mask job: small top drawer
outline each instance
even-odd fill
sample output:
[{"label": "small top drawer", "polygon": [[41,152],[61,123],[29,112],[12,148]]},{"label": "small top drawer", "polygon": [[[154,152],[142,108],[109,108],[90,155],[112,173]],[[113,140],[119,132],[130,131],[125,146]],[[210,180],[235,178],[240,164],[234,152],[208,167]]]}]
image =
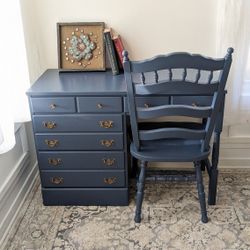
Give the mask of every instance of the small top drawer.
[{"label": "small top drawer", "polygon": [[[146,108],[151,107],[163,105],[168,105],[170,100],[169,96],[153,96],[143,97],[137,96],[136,99],[136,104],[138,107],[142,107]],[[125,98],[125,112],[128,112],[128,107],[127,98]]]},{"label": "small top drawer", "polygon": [[40,113],[74,113],[76,112],[75,101],[74,97],[36,97],[34,98],[30,98],[32,112],[33,114]]},{"label": "small top drawer", "polygon": [[173,104],[187,105],[198,106],[211,106],[212,101],[213,97],[214,96],[173,96]]},{"label": "small top drawer", "polygon": [[95,113],[106,112],[122,112],[122,99],[119,97],[78,97],[77,100],[78,112],[83,113],[87,113],[91,112]]}]

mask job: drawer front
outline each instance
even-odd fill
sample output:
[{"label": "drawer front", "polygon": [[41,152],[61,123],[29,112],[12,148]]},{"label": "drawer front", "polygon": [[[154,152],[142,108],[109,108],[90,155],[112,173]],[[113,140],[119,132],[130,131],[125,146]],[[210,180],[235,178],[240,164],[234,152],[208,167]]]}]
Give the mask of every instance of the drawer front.
[{"label": "drawer front", "polygon": [[115,171],[41,171],[41,179],[43,187],[125,187],[125,172],[121,170]]},{"label": "drawer front", "polygon": [[36,144],[38,150],[123,150],[123,133],[73,133],[69,134],[63,133],[58,133],[56,134],[36,134],[35,139],[36,137]]},{"label": "drawer front", "polygon": [[75,113],[76,111],[75,101],[74,97],[45,97],[41,98],[39,97],[35,97],[37,98],[32,98],[30,99],[31,103],[31,107],[32,111],[33,114],[42,113]]},{"label": "drawer front", "polygon": [[33,120],[34,128],[35,132],[95,132],[93,131],[100,132],[117,132],[122,131],[123,126],[122,119],[122,115],[108,114],[104,115],[38,115],[34,115]]},{"label": "drawer front", "polygon": [[212,102],[212,96],[173,96],[173,104],[189,105],[196,106],[210,106]]},{"label": "drawer front", "polygon": [[85,113],[91,112],[95,113],[112,112],[122,112],[122,99],[119,97],[78,97],[77,100],[78,112]]},{"label": "drawer front", "polygon": [[[136,97],[136,103],[138,107],[152,107],[161,105],[165,105],[169,104],[170,98],[167,96],[151,96],[147,97]],[[127,98],[125,98],[125,112],[128,112]]]},{"label": "drawer front", "polygon": [[48,152],[38,152],[38,158],[39,166],[41,170],[88,170],[103,169],[101,170],[120,169],[124,169],[124,153],[122,152],[81,152],[64,151],[56,152],[52,152],[46,151]]}]

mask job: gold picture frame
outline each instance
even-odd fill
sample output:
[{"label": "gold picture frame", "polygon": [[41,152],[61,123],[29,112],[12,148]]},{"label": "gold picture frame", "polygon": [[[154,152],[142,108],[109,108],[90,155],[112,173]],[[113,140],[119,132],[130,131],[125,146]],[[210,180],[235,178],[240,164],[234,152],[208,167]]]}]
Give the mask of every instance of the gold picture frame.
[{"label": "gold picture frame", "polygon": [[103,32],[106,25],[102,22],[76,22],[74,23],[57,23],[57,29],[58,51],[58,67],[60,71],[105,71],[105,48]]}]

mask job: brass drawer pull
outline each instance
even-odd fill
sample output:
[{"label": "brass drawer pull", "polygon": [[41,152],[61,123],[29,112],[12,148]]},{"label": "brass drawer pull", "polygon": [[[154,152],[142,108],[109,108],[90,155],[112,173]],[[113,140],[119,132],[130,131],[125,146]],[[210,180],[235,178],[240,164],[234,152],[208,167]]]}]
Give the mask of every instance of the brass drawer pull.
[{"label": "brass drawer pull", "polygon": [[98,109],[102,109],[103,108],[103,104],[98,103],[97,106]]},{"label": "brass drawer pull", "polygon": [[104,183],[107,184],[111,185],[112,184],[116,183],[117,179],[116,177],[110,177],[108,178],[104,178]]},{"label": "brass drawer pull", "polygon": [[103,121],[99,121],[99,123],[100,127],[105,128],[112,128],[114,123],[113,121],[109,120],[105,120]]},{"label": "brass drawer pull", "polygon": [[50,182],[51,180],[51,183],[58,185],[63,183],[64,179],[63,177],[51,177]]},{"label": "brass drawer pull", "polygon": [[116,141],[112,140],[101,140],[101,145],[108,147],[111,147],[114,143]]},{"label": "brass drawer pull", "polygon": [[144,107],[147,108],[149,108],[149,104],[145,103],[144,102]]},{"label": "brass drawer pull", "polygon": [[54,110],[56,108],[56,104],[50,104],[49,106],[51,110]]},{"label": "brass drawer pull", "polygon": [[43,124],[43,127],[50,129],[52,129],[56,127],[56,123],[51,121],[45,122],[45,121],[41,124]]},{"label": "brass drawer pull", "polygon": [[115,158],[111,159],[112,158],[104,158],[102,159],[104,164],[107,166],[113,166],[115,163]]},{"label": "brass drawer pull", "polygon": [[61,158],[48,158],[48,162],[50,165],[57,166],[61,164],[62,162]]},{"label": "brass drawer pull", "polygon": [[47,147],[53,148],[57,146],[58,146],[59,140],[45,140],[45,143],[49,146]]}]

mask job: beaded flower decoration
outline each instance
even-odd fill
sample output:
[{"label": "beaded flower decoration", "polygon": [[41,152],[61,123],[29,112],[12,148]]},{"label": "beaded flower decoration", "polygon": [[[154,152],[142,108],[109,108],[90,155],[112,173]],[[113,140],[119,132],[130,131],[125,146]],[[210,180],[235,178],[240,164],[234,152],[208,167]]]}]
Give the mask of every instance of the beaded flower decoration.
[{"label": "beaded flower decoration", "polygon": [[82,60],[82,59],[89,60],[93,57],[93,53],[92,52],[96,47],[95,43],[92,40],[91,42],[88,35],[81,34],[78,38],[76,35],[74,35],[72,36],[70,41],[71,45],[68,49],[69,54],[73,56],[72,57],[78,61],[78,62]]},{"label": "beaded flower decoration", "polygon": [[[101,55],[101,49],[97,44],[97,36],[92,33],[94,32],[86,33],[85,33],[83,29],[75,28],[73,32],[72,30],[71,36],[68,36],[63,42],[63,44],[65,52],[65,60],[70,62],[72,64],[76,63],[80,66],[84,68],[90,66],[92,57],[93,58],[99,58],[97,57]],[[96,49],[98,53],[93,54]]]}]

